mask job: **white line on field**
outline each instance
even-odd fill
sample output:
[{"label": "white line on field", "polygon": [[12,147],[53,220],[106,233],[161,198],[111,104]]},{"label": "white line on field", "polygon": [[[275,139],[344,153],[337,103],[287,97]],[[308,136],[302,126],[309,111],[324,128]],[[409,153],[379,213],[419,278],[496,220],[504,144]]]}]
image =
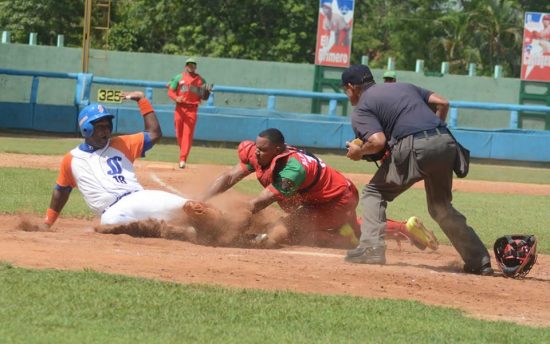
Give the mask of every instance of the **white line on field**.
[{"label": "white line on field", "polygon": [[182,193],[175,188],[170,185],[166,183],[155,174],[156,173],[151,172],[150,175],[151,179],[157,183],[158,184],[176,194],[180,196],[185,197]]}]

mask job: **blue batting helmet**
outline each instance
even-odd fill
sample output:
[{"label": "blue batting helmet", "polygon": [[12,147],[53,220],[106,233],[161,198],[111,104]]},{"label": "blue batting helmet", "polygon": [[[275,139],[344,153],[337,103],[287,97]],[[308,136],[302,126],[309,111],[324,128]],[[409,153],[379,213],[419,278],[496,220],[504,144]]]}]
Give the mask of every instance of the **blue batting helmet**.
[{"label": "blue batting helmet", "polygon": [[82,136],[85,138],[90,138],[93,134],[93,129],[94,131],[93,122],[94,122],[102,118],[108,118],[113,119],[114,115],[110,114],[106,108],[100,104],[94,103],[87,106],[79,113],[78,122]]}]

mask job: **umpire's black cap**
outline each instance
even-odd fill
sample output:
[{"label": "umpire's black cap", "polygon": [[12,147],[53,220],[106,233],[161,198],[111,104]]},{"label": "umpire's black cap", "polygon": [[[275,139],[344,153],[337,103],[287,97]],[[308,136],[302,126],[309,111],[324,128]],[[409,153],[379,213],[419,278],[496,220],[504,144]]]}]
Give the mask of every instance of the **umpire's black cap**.
[{"label": "umpire's black cap", "polygon": [[341,78],[342,82],[342,87],[348,84],[355,85],[360,85],[368,82],[372,82],[374,79],[371,71],[368,66],[360,64],[355,64],[347,68],[342,74]]}]

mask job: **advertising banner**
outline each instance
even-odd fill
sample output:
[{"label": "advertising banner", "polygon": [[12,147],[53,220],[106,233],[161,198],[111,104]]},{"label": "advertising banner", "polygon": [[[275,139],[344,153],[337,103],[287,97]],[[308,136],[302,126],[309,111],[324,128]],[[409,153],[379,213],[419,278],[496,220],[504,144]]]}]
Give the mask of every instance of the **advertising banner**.
[{"label": "advertising banner", "polygon": [[325,66],[342,67],[344,68],[350,66],[350,61],[352,34],[354,4],[354,0],[321,0],[319,9],[316,47],[315,64]]},{"label": "advertising banner", "polygon": [[550,13],[545,13],[527,12],[525,15],[522,59],[521,74],[521,80],[531,81],[550,82]]}]

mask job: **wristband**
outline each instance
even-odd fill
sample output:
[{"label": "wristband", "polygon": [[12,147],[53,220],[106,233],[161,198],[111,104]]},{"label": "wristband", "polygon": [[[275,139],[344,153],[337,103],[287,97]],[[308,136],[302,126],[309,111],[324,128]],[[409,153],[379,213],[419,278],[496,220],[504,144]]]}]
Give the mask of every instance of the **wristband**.
[{"label": "wristband", "polygon": [[144,98],[142,98],[138,101],[138,105],[140,109],[141,115],[144,116],[152,112],[154,112],[154,110],[151,104],[148,99]]},{"label": "wristband", "polygon": [[50,226],[56,221],[59,215],[60,214],[56,211],[50,208],[47,209],[45,220],[44,218],[44,223]]}]

